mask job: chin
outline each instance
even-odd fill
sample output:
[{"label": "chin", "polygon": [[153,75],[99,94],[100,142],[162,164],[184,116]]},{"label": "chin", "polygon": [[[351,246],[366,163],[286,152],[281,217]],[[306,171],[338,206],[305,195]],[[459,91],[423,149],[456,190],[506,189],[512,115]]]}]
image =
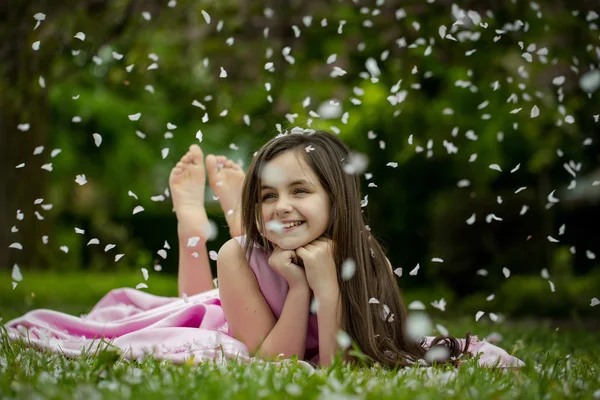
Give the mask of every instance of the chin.
[{"label": "chin", "polygon": [[310,243],[314,240],[319,237],[319,235],[311,238],[313,236],[302,235],[302,237],[285,237],[273,238],[276,240],[271,240],[271,242],[279,247],[284,250],[295,250],[306,245]]}]

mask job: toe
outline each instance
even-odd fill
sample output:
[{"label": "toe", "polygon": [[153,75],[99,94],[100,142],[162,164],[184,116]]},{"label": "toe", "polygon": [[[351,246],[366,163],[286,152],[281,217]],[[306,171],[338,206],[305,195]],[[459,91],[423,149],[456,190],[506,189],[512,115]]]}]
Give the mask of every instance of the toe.
[{"label": "toe", "polygon": [[211,154],[208,154],[205,161],[207,171],[209,175],[209,177],[213,175],[217,172],[218,172],[217,157]]},{"label": "toe", "polygon": [[204,157],[201,148],[197,145],[194,145],[190,146],[190,152],[189,150],[190,155],[189,157],[191,162],[192,162],[196,165],[202,165],[204,161]]}]

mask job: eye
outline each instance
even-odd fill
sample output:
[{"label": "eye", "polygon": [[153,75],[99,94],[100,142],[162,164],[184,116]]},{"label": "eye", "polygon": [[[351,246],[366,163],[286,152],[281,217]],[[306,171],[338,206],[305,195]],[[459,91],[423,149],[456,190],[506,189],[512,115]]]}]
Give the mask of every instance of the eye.
[{"label": "eye", "polygon": [[299,192],[304,193],[308,193],[308,191],[304,189],[296,189],[294,193],[298,193]]},{"label": "eye", "polygon": [[267,193],[269,194],[265,194],[262,198],[262,201],[264,201],[270,198],[269,197],[269,196],[273,196],[273,194],[271,193]]}]

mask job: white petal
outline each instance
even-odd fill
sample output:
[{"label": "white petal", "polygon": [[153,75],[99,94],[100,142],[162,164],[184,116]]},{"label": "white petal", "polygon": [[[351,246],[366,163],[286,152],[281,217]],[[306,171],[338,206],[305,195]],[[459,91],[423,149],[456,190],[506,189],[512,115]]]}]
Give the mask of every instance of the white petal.
[{"label": "white petal", "polygon": [[596,258],[596,257],[595,253],[591,252],[593,251],[587,250],[586,251],[586,256],[587,258],[592,260]]},{"label": "white petal", "polygon": [[408,306],[408,309],[411,310],[425,310],[426,308],[425,304],[418,300],[414,300],[416,301],[412,301]]},{"label": "white petal", "polygon": [[148,285],[144,283],[140,283],[138,284],[137,284],[135,288],[139,290],[140,289],[147,289],[148,287]]},{"label": "white petal", "polygon": [[139,113],[128,115],[129,120],[134,121],[138,121],[140,118],[142,114],[141,112]]},{"label": "white petal", "polygon": [[85,33],[81,32],[78,32],[74,37],[82,41],[84,41],[86,37]]},{"label": "white petal", "polygon": [[200,237],[198,236],[194,236],[189,238],[188,237],[187,246],[188,247],[193,247],[197,245],[200,239]]},{"label": "white petal", "polygon": [[424,313],[410,313],[406,320],[406,332],[409,338],[415,341],[419,341],[422,337],[428,335],[432,331],[433,325],[429,317]]},{"label": "white petal", "polygon": [[536,106],[538,105],[534,105],[531,110],[530,115],[531,118],[535,118],[538,117],[540,112],[538,107]]},{"label": "white petal", "polygon": [[148,270],[145,268],[141,268],[141,270],[144,280],[146,280],[147,281],[149,276],[148,274]]},{"label": "white petal", "polygon": [[164,259],[168,258],[167,257],[167,253],[166,250],[162,249],[161,249],[157,251],[157,254],[163,258]]},{"label": "white petal", "polygon": [[96,133],[95,133],[91,136],[93,136],[94,142],[97,147],[99,147],[101,145],[102,141],[102,136],[100,134]]},{"label": "white petal", "polygon": [[134,215],[143,211],[144,211],[144,207],[140,205],[139,205],[134,208],[133,213]]},{"label": "white petal", "polygon": [[115,255],[115,262],[117,262],[125,255],[123,254],[119,254]]},{"label": "white petal", "polygon": [[478,311],[476,314],[475,319],[477,321],[486,313],[482,311]]},{"label": "white petal", "polygon": [[19,282],[22,281],[23,277],[19,267],[17,264],[14,264],[11,276],[12,280]]},{"label": "white petal", "polygon": [[510,276],[510,270],[508,269],[509,268],[503,267],[502,271],[505,277],[505,278],[509,278]]},{"label": "white petal", "polygon": [[201,11],[201,12],[207,24],[210,24],[211,22],[211,18],[210,16],[206,11],[202,10]]},{"label": "white petal", "polygon": [[342,280],[346,281],[349,280],[355,275],[356,271],[356,263],[351,259],[347,259],[343,262],[342,267],[341,276]]},{"label": "white petal", "polygon": [[352,343],[352,340],[350,336],[345,332],[341,330],[336,334],[336,341],[340,347],[340,348],[344,350],[350,347]]},{"label": "white petal", "polygon": [[413,276],[417,275],[417,274],[419,270],[420,266],[418,263],[417,265],[414,269],[409,272],[409,275]]},{"label": "white petal", "polygon": [[449,335],[449,333],[448,329],[444,326],[440,324],[436,324],[436,329],[438,330],[439,334],[445,336]]}]

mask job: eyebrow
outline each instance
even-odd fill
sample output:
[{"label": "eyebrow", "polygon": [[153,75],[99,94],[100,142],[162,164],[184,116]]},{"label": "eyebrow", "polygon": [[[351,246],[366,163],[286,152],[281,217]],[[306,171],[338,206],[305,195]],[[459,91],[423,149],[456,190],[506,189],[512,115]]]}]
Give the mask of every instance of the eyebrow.
[{"label": "eyebrow", "polygon": [[[309,182],[303,179],[299,180],[296,180],[290,183],[289,186],[301,185],[305,185],[314,186]],[[267,185],[261,185],[261,190],[272,189],[274,189],[273,188]]]}]

